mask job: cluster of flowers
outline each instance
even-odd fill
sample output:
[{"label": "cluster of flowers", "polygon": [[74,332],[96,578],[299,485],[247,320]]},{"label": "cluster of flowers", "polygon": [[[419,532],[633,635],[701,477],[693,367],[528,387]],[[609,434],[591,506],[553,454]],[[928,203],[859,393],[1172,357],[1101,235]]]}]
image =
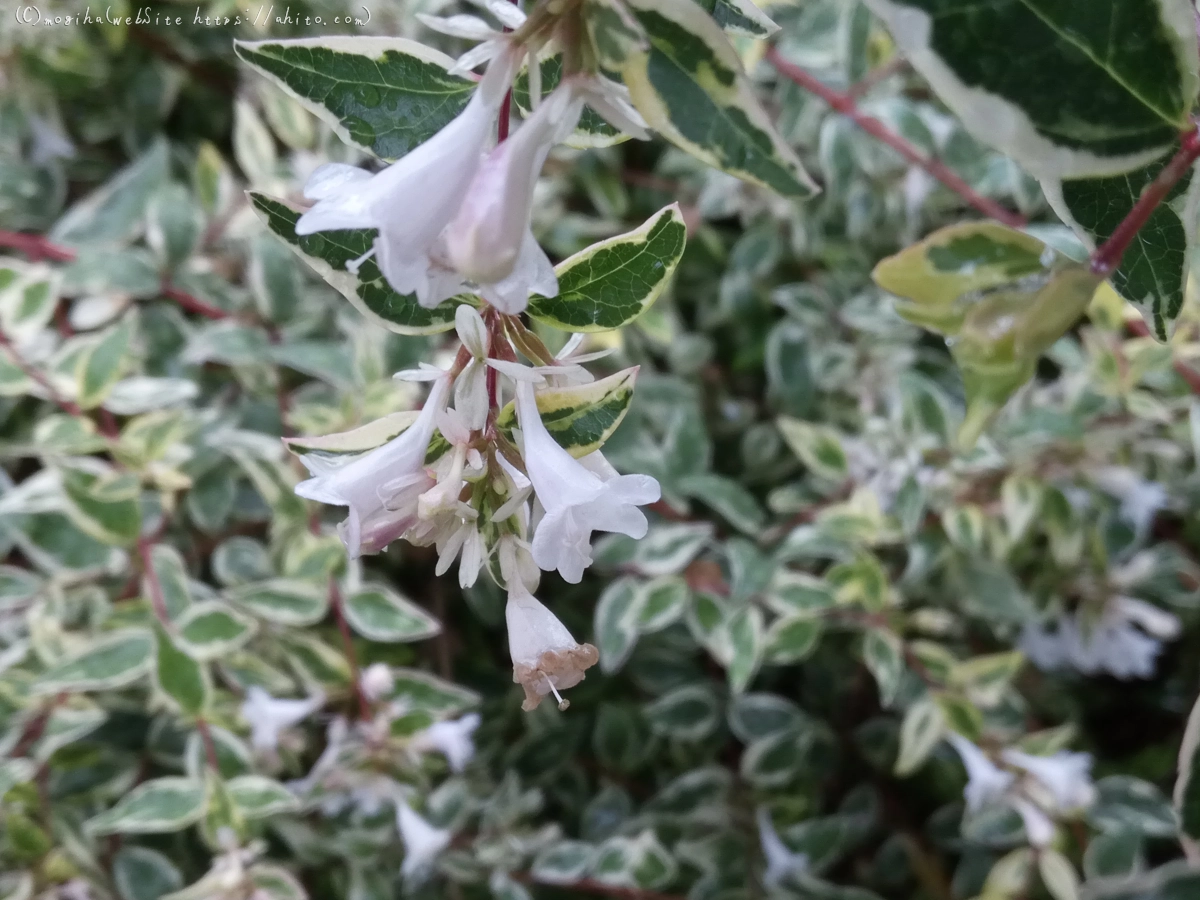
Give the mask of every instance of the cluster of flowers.
[{"label": "cluster of flowers", "polygon": [[[546,351],[529,366],[519,362],[508,336],[516,329],[541,346],[513,317],[525,309],[530,294],[557,295],[556,273],[530,231],[534,185],[550,149],[574,131],[585,102],[616,127],[635,137],[646,137],[645,125],[628,101],[626,89],[598,74],[570,73],[543,99],[535,46],[521,12],[502,0],[483,2],[512,33],[500,33],[472,15],[424,21],[442,31],[484,41],[458,61],[464,70],[490,62],[464,111],[420,147],[376,174],[342,164],[328,164],[315,171],[304,191],[315,204],[297,221],[297,234],[352,228],[378,230],[372,249],[351,268],[373,256],[392,288],[431,308],[468,291],[483,297],[482,311],[465,302],[457,307],[455,322],[461,346],[453,366],[446,371],[425,365],[396,377],[432,384],[416,422],[388,443],[343,465],[304,458],[312,477],[295,488],[300,497],[349,509],[339,531],[351,557],[378,552],[397,538],[439,550],[438,575],[458,560],[460,585],[471,586],[485,565],[509,595],[506,614],[515,680],[525,688],[527,710],[550,692],[566,708],[559,692],[578,683],[599,657],[594,646],[577,644],[563,624],[533,596],[542,570],[557,570],[567,581],[578,582],[591,561],[590,536],[596,530],[643,537],[648,521],[637,507],[659,499],[659,484],[647,475],[619,475],[597,450],[577,461],[555,441],[540,418],[537,390],[592,380],[580,364],[593,357],[572,357],[580,335],[555,358]],[[490,147],[518,71],[526,59],[533,110],[511,136]],[[518,430],[511,441],[495,424],[507,388],[515,397]]]}]

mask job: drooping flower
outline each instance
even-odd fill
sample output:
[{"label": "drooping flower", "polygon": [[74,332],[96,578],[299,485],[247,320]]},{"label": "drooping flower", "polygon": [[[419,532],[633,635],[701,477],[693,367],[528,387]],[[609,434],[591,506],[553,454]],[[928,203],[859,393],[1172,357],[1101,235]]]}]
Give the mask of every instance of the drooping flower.
[{"label": "drooping flower", "polygon": [[536,708],[547,694],[553,694],[561,709],[566,709],[568,702],[561,697],[560,692],[576,685],[585,678],[585,670],[599,662],[598,650],[591,644],[579,644],[556,616],[529,593],[521,579],[515,578],[509,581],[506,617],[510,652],[514,668],[513,681],[522,685],[526,696],[521,707],[527,711]]},{"label": "drooping flower", "polygon": [[449,379],[438,377],[416,421],[403,432],[384,445],[336,469],[310,455],[301,458],[313,477],[296,486],[295,491],[299,496],[319,502],[348,507],[348,516],[338,530],[352,560],[364,553],[375,553],[400,536],[416,522],[418,498],[436,483],[424,470],[425,455],[439,414],[444,407]]},{"label": "drooping flower", "polygon": [[477,713],[472,713],[455,720],[437,722],[413,736],[409,747],[419,752],[434,751],[441,753],[445,757],[452,772],[461,772],[474,755],[475,750],[472,735],[481,723],[481,716]]},{"label": "drooping flower", "polygon": [[1055,628],[1033,623],[1025,624],[1017,646],[1040,670],[1051,671],[1072,668],[1085,675],[1107,673],[1121,679],[1153,677],[1163,642],[1177,638],[1181,627],[1177,616],[1133,597],[1117,596],[1110,599],[1098,621],[1082,621],[1084,610],[1059,615]]},{"label": "drooping flower", "polygon": [[756,818],[761,846],[766,863],[766,867],[763,878],[763,884],[769,888],[778,886],[790,873],[805,871],[808,867],[808,855],[793,851],[782,841],[773,824],[769,810],[765,807],[758,807]]},{"label": "drooping flower", "polygon": [[950,733],[946,738],[957,752],[967,773],[968,782],[964,790],[964,797],[969,811],[974,812],[1002,796],[1011,786],[1015,780],[1015,775],[1000,768],[975,744],[958,734]]},{"label": "drooping flower", "polygon": [[492,135],[494,122],[517,68],[521,54],[511,51],[497,53],[463,112],[423,144],[375,175],[343,164],[327,164],[313,173],[305,189],[305,196],[318,202],[296,222],[296,235],[343,229],[379,229],[372,250],[388,283],[400,294],[415,294],[421,306],[431,308],[463,289],[462,278],[440,258],[439,237],[466,197]]},{"label": "drooping flower", "polygon": [[1092,805],[1096,797],[1096,790],[1091,778],[1092,757],[1086,753],[1075,753],[1061,751],[1050,756],[1036,756],[1009,748],[1001,754],[1006,762],[1027,772],[1049,792],[1057,811],[1065,813],[1074,812]]},{"label": "drooping flower", "polygon": [[460,341],[471,357],[456,379],[454,392],[455,408],[463,418],[468,429],[477,430],[484,428],[488,412],[488,400],[486,384],[486,365],[489,346],[487,328],[478,312],[468,304],[461,304],[456,310],[456,328]]},{"label": "drooping flower", "polygon": [[567,582],[579,583],[585,568],[592,562],[590,540],[592,531],[620,532],[638,540],[645,535],[648,525],[645,515],[636,507],[657,501],[661,494],[657,480],[647,475],[619,475],[597,451],[579,462],[553,440],[542,421],[537,408],[533,385],[518,381],[516,388],[516,409],[524,441],[523,456],[529,478],[545,513],[536,527],[532,544],[533,558],[543,570],[557,570]]},{"label": "drooping flower", "polygon": [[1022,797],[1015,797],[1010,800],[1011,805],[1021,817],[1029,843],[1035,847],[1045,847],[1053,840],[1056,828],[1053,820],[1041,809],[1029,800]]},{"label": "drooping flower", "polygon": [[561,84],[520,126],[514,134],[491,151],[480,166],[455,217],[447,226],[444,237],[448,256],[456,270],[479,287],[484,299],[506,314],[517,314],[525,308],[530,292],[555,297],[558,283],[552,265],[530,230],[534,185],[552,147],[571,133],[580,117],[583,101],[572,80]]},{"label": "drooping flower", "polygon": [[398,830],[405,847],[405,854],[400,873],[407,879],[418,877],[427,872],[441,852],[449,845],[451,838],[451,831],[436,828],[412,809],[403,798],[396,801]]},{"label": "drooping flower", "polygon": [[280,733],[285,729],[299,723],[323,705],[324,697],[320,695],[301,700],[274,698],[259,686],[251,686],[241,707],[241,716],[251,725],[251,744],[257,751],[265,752],[277,750]]}]

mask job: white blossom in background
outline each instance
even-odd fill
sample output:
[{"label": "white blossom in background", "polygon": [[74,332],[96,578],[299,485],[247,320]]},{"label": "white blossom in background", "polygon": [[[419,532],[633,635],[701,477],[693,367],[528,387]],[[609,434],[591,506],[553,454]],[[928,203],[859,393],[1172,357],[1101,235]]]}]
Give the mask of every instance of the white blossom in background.
[{"label": "white blossom in background", "polygon": [[618,532],[638,540],[645,535],[648,525],[645,515],[636,507],[657,501],[662,494],[655,478],[644,475],[619,475],[598,451],[578,461],[556,443],[541,420],[532,385],[520,381],[516,388],[516,408],[524,442],[523,453],[529,478],[544,514],[536,526],[532,546],[533,559],[544,571],[557,570],[566,581],[578,584],[584,570],[592,561],[590,541],[592,531]]},{"label": "white blossom in background", "polygon": [[462,771],[473,757],[475,750],[472,734],[481,723],[481,716],[477,713],[472,713],[455,720],[437,722],[413,736],[409,744],[410,749],[420,752],[438,752],[444,756],[452,772],[458,773]]},{"label": "white blossom in background", "polygon": [[421,877],[429,872],[438,856],[449,845],[451,838],[451,831],[436,828],[414,811],[404,799],[398,799],[396,803],[397,817],[397,827],[405,849],[405,855],[401,867],[401,874],[407,880]]},{"label": "white blossom in background", "polygon": [[340,467],[333,467],[324,461],[304,455],[301,459],[314,477],[297,485],[294,491],[301,497],[328,504],[348,507],[348,515],[339,532],[351,558],[355,559],[364,553],[375,553],[400,536],[416,522],[419,496],[437,483],[424,469],[425,454],[448,390],[448,378],[438,377],[416,422],[398,436],[382,446]]},{"label": "white blossom in background", "polygon": [[1109,600],[1097,621],[1087,621],[1084,610],[1061,614],[1053,627],[1027,622],[1018,641],[1018,648],[1040,669],[1047,671],[1073,669],[1085,675],[1109,674],[1120,679],[1153,678],[1163,642],[1176,639],[1180,635],[1181,624],[1177,616],[1137,598],[1118,596]]},{"label": "white blossom in background", "polygon": [[326,700],[320,694],[303,700],[274,698],[259,686],[251,686],[247,691],[246,698],[240,709],[242,717],[251,726],[251,741],[253,748],[261,752],[276,751],[282,731],[301,722],[322,706]]},{"label": "white blossom in background", "polygon": [[775,829],[769,810],[765,807],[759,807],[756,816],[760,844],[766,864],[762,883],[769,888],[779,886],[791,873],[807,871],[808,866],[808,855],[792,851],[782,840]]},{"label": "white blossom in background", "polygon": [[1000,760],[1009,768],[1003,768],[978,746],[960,735],[951,732],[946,738],[957,752],[967,772],[968,782],[963,792],[968,812],[975,813],[992,804],[1006,804],[1020,815],[1029,843],[1035,847],[1046,847],[1053,839],[1056,832],[1056,819],[1076,815],[1095,803],[1096,791],[1090,775],[1092,760],[1089,754],[1062,751],[1051,756],[1037,756],[1010,748],[1000,752]]},{"label": "white blossom in background", "polygon": [[514,669],[514,683],[520,683],[526,693],[522,708],[527,711],[536,708],[547,694],[553,694],[561,709],[565,709],[569,703],[561,697],[560,692],[576,685],[585,678],[585,670],[599,662],[598,650],[591,644],[579,644],[556,616],[528,592],[521,578],[510,579],[505,613],[510,651]]},{"label": "white blossom in background", "polygon": [[365,696],[372,702],[377,702],[390,694],[394,686],[394,677],[389,667],[384,663],[377,662],[370,665],[362,672],[360,679],[360,685]]}]

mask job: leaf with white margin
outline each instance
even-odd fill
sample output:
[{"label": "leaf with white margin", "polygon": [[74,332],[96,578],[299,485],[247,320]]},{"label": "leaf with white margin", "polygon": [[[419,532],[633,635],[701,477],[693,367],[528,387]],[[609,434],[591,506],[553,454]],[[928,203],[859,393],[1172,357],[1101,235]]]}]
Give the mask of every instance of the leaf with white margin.
[{"label": "leaf with white margin", "polygon": [[299,809],[300,805],[299,799],[283,785],[272,779],[260,775],[246,774],[231,779],[226,786],[230,797],[242,816],[248,819],[262,818],[283,813],[293,812]]},{"label": "leaf with white margin", "polygon": [[912,774],[926,761],[946,732],[946,722],[942,709],[929,695],[925,695],[908,708],[901,723],[899,751],[894,767],[894,772],[897,776],[904,777]]},{"label": "leaf with white margin", "polygon": [[475,88],[475,81],[448,72],[455,61],[436,50],[404,38],[368,36],[331,36],[285,40],[234,41],[235,53],[332,128],[343,141],[362,148],[386,160],[396,160],[430,138],[463,110]]},{"label": "leaf with white margin", "polygon": [[710,11],[714,20],[728,33],[759,39],[770,37],[780,30],[780,26],[749,0],[715,0]]},{"label": "leaf with white margin", "polygon": [[253,637],[257,630],[257,621],[218,601],[207,601],[189,607],[177,621],[177,639],[181,648],[196,660],[207,661],[232,653]]},{"label": "leaf with white margin", "polygon": [[346,431],[315,437],[310,436],[290,437],[282,439],[289,450],[319,469],[331,471],[353,460],[363,453],[373,450],[403,433],[419,416],[419,411],[403,411],[386,415],[369,423]]},{"label": "leaf with white margin", "polygon": [[559,841],[541,851],[532,863],[531,872],[533,879],[539,883],[569,885],[585,877],[592,865],[597,847],[587,842],[567,839]]},{"label": "leaf with white margin", "polygon": [[[621,423],[629,409],[639,368],[631,367],[597,381],[565,387],[547,388],[538,391],[535,395],[538,409],[544,425],[555,441],[577,459],[600,449]],[[510,401],[497,416],[497,427],[509,437],[516,422],[515,403]],[[434,455],[433,443],[429,454]]]},{"label": "leaf with white margin", "polygon": [[1189,716],[1178,755],[1178,773],[1173,792],[1173,804],[1179,820],[1180,839],[1189,851],[1189,858],[1200,851],[1200,778],[1196,777],[1200,769],[1200,701],[1196,702]]},{"label": "leaf with white margin", "polygon": [[85,825],[86,830],[93,835],[120,833],[160,833],[177,831],[199,820],[204,814],[207,794],[204,782],[198,779],[181,777],[164,777],[145,782],[128,793],[111,809],[89,820]]},{"label": "leaf with white margin", "polygon": [[328,594],[325,588],[304,580],[276,578],[241,586],[230,592],[230,599],[258,617],[279,624],[295,626],[313,625],[324,617],[328,608]]},{"label": "leaf with white margin", "polygon": [[412,710],[425,710],[441,717],[452,717],[478,705],[481,698],[476,692],[457,684],[439,678],[424,671],[408,668],[393,668],[392,672],[394,687],[388,699],[401,703],[406,708]]},{"label": "leaf with white margin", "polygon": [[82,531],[98,541],[115,546],[129,546],[138,539],[141,523],[141,510],[139,502],[140,482],[137,475],[126,471],[96,472],[83,468],[68,468],[64,466],[61,472],[65,511],[73,523]]},{"label": "leaf with white margin", "polygon": [[[1190,248],[1194,247],[1200,192],[1200,179],[1194,178],[1194,167],[1170,191],[1164,201],[1155,208],[1124,252],[1119,267],[1108,277],[1114,289],[1140,311],[1152,334],[1161,341],[1169,340],[1184,303]],[[1108,237],[1128,213],[1143,191],[1168,163],[1165,157],[1143,167],[1112,176],[1056,182],[1045,179],[1043,186],[1047,199],[1060,218],[1074,229],[1090,252]]]},{"label": "leaf with white margin", "polygon": [[478,303],[475,297],[464,295],[449,299],[433,309],[421,308],[414,294],[402,295],[396,292],[385,279],[374,257],[362,262],[357,274],[346,270],[346,264],[363,256],[373,247],[376,232],[372,229],[353,229],[329,231],[303,236],[295,235],[295,225],[303,212],[285,202],[251,191],[248,195],[253,207],[272,233],[284,240],[288,247],[367,318],[390,331],[408,335],[436,334],[453,328],[455,311],[462,302]]},{"label": "leaf with white margin", "polygon": [[[629,140],[630,136],[611,125],[590,107],[585,105],[575,130],[563,142],[576,149],[601,148],[616,145]],[[560,84],[562,69],[562,54],[556,54],[541,60],[541,95],[544,99]],[[513,84],[512,99],[525,117],[531,114],[528,72],[527,67],[518,74]]]},{"label": "leaf with white margin", "polygon": [[32,693],[41,694],[103,690],[111,690],[131,684],[147,673],[153,658],[154,642],[150,633],[142,629],[124,629],[104,636],[78,655],[54,667],[39,677],[32,685]]},{"label": "leaf with white margin", "polygon": [[761,107],[736,51],[720,27],[694,0],[632,0],[627,4],[649,36],[649,51],[632,53],[620,70],[635,105],[649,125],[674,144],[709,165],[787,196],[809,197],[819,190]]},{"label": "leaf with white margin", "polygon": [[346,597],[342,606],[347,620],[354,630],[370,640],[382,642],[411,642],[425,639],[440,633],[442,626],[437,619],[396,592],[381,586],[376,585],[364,588]]},{"label": "leaf with white margin", "polygon": [[0,761],[0,797],[4,796],[13,786],[31,781],[38,767],[30,760],[26,758],[16,758]]},{"label": "leaf with white margin", "polygon": [[609,838],[598,848],[592,868],[592,878],[604,885],[615,887],[637,888],[652,890],[663,887],[675,879],[677,864],[670,853],[657,838],[653,830],[647,829],[634,837],[621,836]]},{"label": "leaf with white margin", "polygon": [[158,900],[164,895],[180,889],[184,883],[183,876],[175,866],[164,854],[146,847],[132,845],[121,848],[113,860],[112,871],[113,881],[122,900]]},{"label": "leaf with white margin", "polygon": [[552,327],[572,332],[596,332],[618,328],[635,320],[657,300],[666,287],[685,249],[687,230],[679,205],[675,203],[662,209],[635,230],[600,241],[571,256],[555,267],[560,291],[554,298],[531,295],[527,311],[530,316]]},{"label": "leaf with white margin", "polygon": [[1148,164],[1174,143],[1188,116],[1198,88],[1196,25],[1191,5],[1181,0],[1115,0],[1106,4],[1019,0],[979,3],[974,0],[865,0],[867,6],[885,23],[905,57],[978,140],[1009,155],[1039,179],[1110,175]]},{"label": "leaf with white margin", "polygon": [[721,710],[719,700],[711,685],[687,684],[667,693],[645,707],[644,714],[652,730],[672,739],[692,743],[706,739],[716,731],[721,721]]},{"label": "leaf with white margin", "polygon": [[620,578],[608,585],[602,593],[596,605],[594,616],[594,628],[596,644],[599,650],[601,671],[608,675],[617,671],[623,666],[636,645],[639,635],[638,623],[646,595],[641,585],[631,578]]}]

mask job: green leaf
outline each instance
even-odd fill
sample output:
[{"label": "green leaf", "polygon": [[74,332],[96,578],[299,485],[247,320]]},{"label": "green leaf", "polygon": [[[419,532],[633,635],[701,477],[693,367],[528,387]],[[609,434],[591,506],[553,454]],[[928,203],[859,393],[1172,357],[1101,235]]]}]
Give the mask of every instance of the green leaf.
[{"label": "green leaf", "polygon": [[150,848],[139,846],[124,846],[117,854],[113,862],[113,879],[122,900],[157,900],[164,895],[179,890],[184,884],[183,876],[172,862],[163,854]]},{"label": "green leaf", "polygon": [[895,701],[905,669],[900,639],[893,633],[879,629],[871,629],[865,634],[863,642],[863,661],[876,680],[879,690],[881,705],[888,707]]},{"label": "green leaf", "polygon": [[417,669],[397,668],[392,670],[394,687],[389,699],[402,704],[404,708],[429,712],[440,718],[453,717],[477,705],[480,699],[478,694],[465,687],[449,682]]},{"label": "green leaf", "polygon": [[1169,801],[1154,784],[1128,775],[1113,775],[1096,782],[1097,796],[1095,804],[1088,810],[1087,817],[1093,826],[1104,831],[1129,829],[1144,835],[1167,838],[1174,837],[1179,829],[1179,821]]},{"label": "green leaf", "polygon": [[666,886],[675,878],[677,866],[672,856],[657,838],[652,830],[646,829],[635,837],[614,837],[607,840],[599,847],[592,868],[592,878],[606,886],[651,890]]},{"label": "green leaf", "polygon": [[129,546],[138,540],[141,526],[141,511],[139,503],[139,479],[134,473],[121,471],[99,474],[77,468],[62,468],[63,495],[66,501],[66,511],[74,524],[91,537],[110,545]]},{"label": "green leaf", "polygon": [[746,689],[757,671],[762,659],[764,648],[763,620],[762,611],[756,606],[746,606],[736,612],[727,623],[726,627],[731,658],[727,665],[727,676],[731,690],[735,693],[740,693]]},{"label": "green leaf", "polygon": [[298,798],[283,785],[272,779],[258,775],[248,774],[233,778],[225,785],[230,797],[243,817],[247,819],[262,818],[283,813],[295,812],[300,806]]},{"label": "green leaf", "polygon": [[124,796],[113,808],[89,820],[85,826],[92,835],[119,833],[160,833],[177,831],[197,821],[203,816],[206,805],[206,792],[204,782],[198,779],[179,777],[164,777],[142,783]]},{"label": "green leaf", "polygon": [[0,761],[0,798],[4,797],[14,786],[28,782],[32,780],[38,768],[33,761],[25,758],[16,758]]},{"label": "green leaf", "polygon": [[710,165],[788,196],[808,197],[818,190],[802,167],[796,155],[775,130],[742,69],[740,58],[718,25],[693,0],[633,0],[628,4],[649,37],[649,52],[632,52],[620,69],[636,107],[650,125],[677,146]]},{"label": "green leaf", "polygon": [[1038,856],[1039,873],[1044,884],[1054,900],[1079,900],[1079,878],[1071,862],[1060,852],[1051,848],[1046,848],[1039,851]]},{"label": "green leaf", "polygon": [[249,192],[251,204],[272,233],[284,240],[287,245],[331,286],[349,300],[366,318],[391,331],[406,335],[434,334],[453,328],[455,309],[463,302],[477,302],[465,296],[451,298],[432,310],[419,306],[415,295],[400,295],[387,283],[374,258],[364,261],[356,274],[346,270],[346,263],[362,257],[373,245],[376,231],[368,229],[328,231],[301,237],[295,234],[295,225],[302,211],[258,192]]},{"label": "green leaf", "polygon": [[816,477],[840,485],[847,478],[848,464],[839,436],[835,430],[826,426],[802,421],[791,417],[781,416],[776,420],[776,424],[785,442],[792,451]]},{"label": "green leaf", "polygon": [[716,0],[711,11],[713,18],[726,32],[758,39],[770,37],[781,28],[750,0]]},{"label": "green leaf", "polygon": [[[600,449],[624,419],[632,400],[638,369],[634,367],[593,382],[558,388],[546,388],[536,393],[536,401],[543,423],[556,442],[578,459]],[[511,431],[516,423],[515,402],[510,402],[499,412],[496,425],[511,438]]]},{"label": "green leaf", "polygon": [[122,322],[95,338],[89,340],[84,350],[77,358],[75,369],[77,388],[77,402],[82,409],[91,409],[102,404],[120,377],[130,348],[133,328],[131,318],[126,317]]},{"label": "green leaf", "polygon": [[158,140],[144,154],[132,162],[101,187],[73,205],[58,221],[47,236],[52,242],[77,247],[86,244],[118,245],[128,241],[139,233],[143,225],[146,205],[160,186],[166,182],[169,172],[169,150],[165,140]]},{"label": "green leaf", "polygon": [[256,616],[274,623],[294,626],[311,625],[322,619],[327,612],[329,599],[327,589],[302,580],[279,578],[242,586],[230,591],[230,599]]},{"label": "green leaf", "polygon": [[824,622],[819,618],[802,614],[778,617],[768,629],[765,637],[764,660],[769,663],[779,665],[790,665],[802,661],[814,652],[824,631]]},{"label": "green leaf", "polygon": [[203,216],[188,190],[179,184],[168,184],[159,189],[148,204],[146,241],[153,250],[163,268],[171,270],[183,263],[195,252],[202,234]]},{"label": "green leaf", "polygon": [[217,601],[209,601],[191,606],[176,621],[179,646],[198,661],[207,661],[227,655],[238,649],[254,636],[257,629],[257,621]]},{"label": "green leaf", "polygon": [[126,686],[139,679],[150,667],[153,658],[154,642],[149,632],[139,629],[128,629],[114,632],[101,638],[80,654],[50,669],[34,682],[32,690],[38,694],[108,690]]},{"label": "green leaf", "polygon": [[967,413],[958,437],[961,446],[970,447],[996,411],[1033,375],[1039,356],[1073,326],[1090,302],[1101,279],[1084,265],[1071,262],[1035,237],[992,223],[965,223],[940,229],[918,243],[878,263],[872,275],[880,287],[902,298],[895,306],[902,317],[949,337],[951,352],[962,373],[967,401]]},{"label": "green leaf", "polygon": [[189,655],[176,647],[171,638],[161,626],[156,624],[157,651],[155,678],[157,686],[180,712],[194,717],[201,715],[206,709],[211,699],[212,685],[207,669]]},{"label": "green leaf", "polygon": [[404,38],[364,36],[325,37],[233,43],[236,54],[335,130],[341,140],[369,151],[386,160],[398,159],[434,135],[465,107],[475,87],[471,79],[447,73],[454,60],[435,50]]},{"label": "green leaf", "polygon": [[424,639],[440,633],[441,625],[436,618],[397,593],[382,587],[371,587],[359,591],[345,598],[343,608],[347,621],[358,633],[371,640],[385,642],[410,642]]},{"label": "green leaf", "polygon": [[644,30],[621,0],[585,0],[582,6],[584,24],[593,50],[602,68],[611,71],[619,71],[634,54],[646,52],[650,46]]},{"label": "green leaf", "polygon": [[672,575],[667,575],[650,582],[643,586],[644,596],[638,618],[638,630],[643,635],[661,631],[681,618],[689,605],[691,594],[689,586],[683,578]]},{"label": "green leaf", "polygon": [[686,496],[700,501],[718,513],[738,530],[748,535],[758,536],[766,522],[766,514],[754,495],[733,479],[712,473],[699,473],[685,476],[677,482],[678,489]]},{"label": "green leaf", "polygon": [[1200,769],[1200,701],[1196,702],[1189,716],[1178,755],[1178,772],[1173,793],[1174,807],[1179,820],[1179,828],[1182,838],[1194,847],[1200,847],[1200,777],[1196,777]]},{"label": "green leaf", "polygon": [[[1112,174],[1151,162],[1185,129],[1198,86],[1195,22],[1188,4],[1150,0],[1115,0],[1107,4],[1058,3],[1047,0],[1011,0],[982,4],[966,0],[866,0],[867,5],[886,23],[902,53],[976,138],[1008,155],[1037,177],[1082,177]],[[1019,36],[1020,65],[1013,65],[1014,36]]]},{"label": "green leaf", "polygon": [[586,842],[568,839],[560,841],[542,850],[535,859],[531,868],[531,875],[535,881],[544,884],[569,885],[582,879],[591,868],[595,855],[596,847]]},{"label": "green leaf", "polygon": [[[1195,236],[1195,210],[1200,184],[1190,169],[1150,215],[1124,253],[1119,266],[1110,276],[1111,283],[1119,294],[1138,308],[1151,331],[1160,340],[1168,340],[1183,306],[1188,267],[1188,250]],[[1091,247],[1103,242],[1118,226],[1143,191],[1163,169],[1168,160],[1164,159],[1124,173],[1107,177],[1047,183],[1046,192],[1056,212],[1082,236]]]},{"label": "green leaf", "polygon": [[697,742],[710,737],[718,728],[721,718],[720,702],[710,685],[683,685],[645,706],[645,715],[652,730],[676,740],[687,742]]},{"label": "green leaf", "polygon": [[553,327],[572,332],[593,332],[618,328],[635,320],[659,298],[683,254],[687,230],[677,203],[662,209],[636,230],[598,242],[563,261],[556,268],[560,292],[553,299],[534,294],[529,301],[528,312],[531,317]]},{"label": "green leaf", "polygon": [[894,769],[896,776],[905,777],[914,773],[922,766],[946,733],[946,723],[941,707],[927,694],[908,708],[902,721],[900,732],[900,746]]},{"label": "green leaf", "polygon": [[629,578],[620,578],[608,585],[602,593],[596,606],[594,618],[594,626],[596,645],[599,651],[601,672],[608,674],[618,671],[624,664],[633,650],[639,636],[638,623],[642,606],[645,601],[645,593],[637,582]]},{"label": "green leaf", "polygon": [[[150,565],[158,584],[168,616],[173,620],[178,619],[191,604],[190,581],[184,560],[176,549],[163,543],[156,543],[150,550]],[[143,574],[142,587],[143,596],[149,597],[153,594],[147,576]]]}]

